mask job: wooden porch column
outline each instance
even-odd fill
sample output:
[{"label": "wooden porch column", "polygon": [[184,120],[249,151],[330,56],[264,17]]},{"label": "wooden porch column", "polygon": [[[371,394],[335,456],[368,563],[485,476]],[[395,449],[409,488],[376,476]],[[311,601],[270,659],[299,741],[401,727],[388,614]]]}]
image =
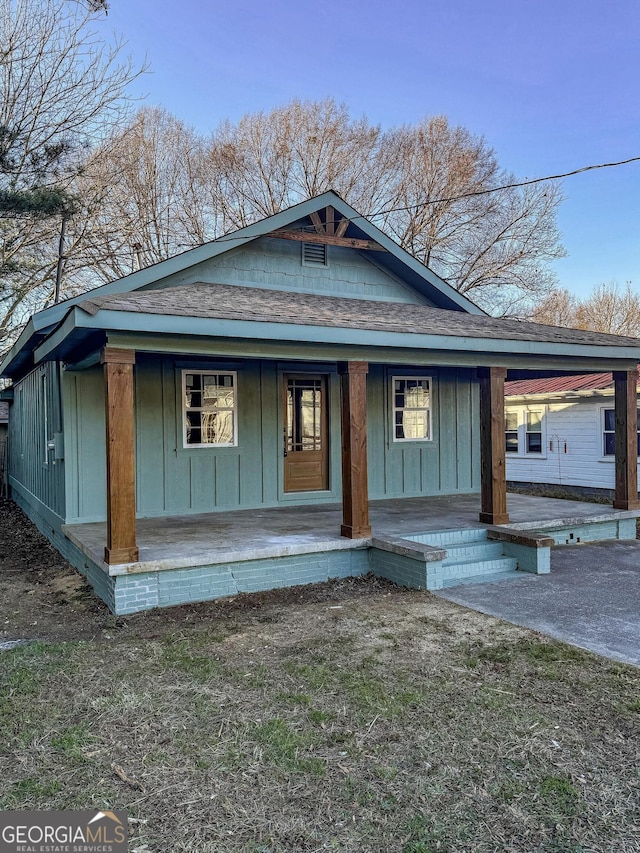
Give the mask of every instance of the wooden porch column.
[{"label": "wooden porch column", "polygon": [[339,362],[338,367],[341,378],[341,410],[343,521],[341,528],[341,535],[350,538],[363,538],[371,535],[369,520],[368,493],[366,381],[368,366],[367,362]]},{"label": "wooden porch column", "polygon": [[637,397],[638,369],[614,372],[615,400],[615,495],[613,506],[618,509],[635,509],[640,508],[638,497],[637,463],[638,459],[637,446],[637,410],[638,404]]},{"label": "wooden porch column", "polygon": [[105,549],[105,563],[117,564],[137,561],[139,556],[136,540],[134,425],[133,367],[135,361],[135,351],[106,347],[101,351],[101,362],[104,366],[107,472],[107,545]]},{"label": "wooden porch column", "polygon": [[504,384],[506,376],[506,368],[497,367],[479,368],[480,388],[481,501],[480,521],[489,524],[503,524],[509,522],[506,501],[505,419],[504,410]]}]

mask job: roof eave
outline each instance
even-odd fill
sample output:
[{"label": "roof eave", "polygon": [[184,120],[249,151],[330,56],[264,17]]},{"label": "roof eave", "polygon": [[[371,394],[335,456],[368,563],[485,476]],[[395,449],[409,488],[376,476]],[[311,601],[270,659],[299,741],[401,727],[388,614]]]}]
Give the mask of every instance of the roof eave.
[{"label": "roof eave", "polygon": [[480,354],[490,353],[548,356],[550,365],[567,357],[592,361],[621,362],[640,361],[640,342],[637,347],[605,345],[596,347],[592,345],[445,335],[434,335],[384,331],[346,327],[305,325],[259,321],[233,320],[107,310],[103,309],[92,316],[76,306],[65,319],[34,351],[34,363],[59,358],[70,336],[78,329],[163,335],[205,336],[217,338],[275,340],[304,343],[329,344],[406,349],[425,349],[472,352]]}]

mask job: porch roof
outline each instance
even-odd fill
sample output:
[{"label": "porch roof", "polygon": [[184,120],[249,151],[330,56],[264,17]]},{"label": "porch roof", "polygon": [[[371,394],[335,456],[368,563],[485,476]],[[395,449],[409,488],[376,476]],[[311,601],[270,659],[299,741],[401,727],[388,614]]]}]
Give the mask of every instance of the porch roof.
[{"label": "porch roof", "polygon": [[[235,285],[197,283],[169,288],[103,296],[87,296],[35,351],[35,361],[74,357],[90,338],[102,332],[112,344],[112,335],[128,334],[200,338],[223,341],[288,343],[327,347],[327,358],[332,358],[331,348],[349,349],[345,359],[369,358],[376,347],[385,361],[392,349],[399,353],[412,349],[436,358],[436,352],[466,354],[476,365],[496,361],[496,355],[506,357],[508,366],[526,369],[530,362],[532,369],[580,370],[631,369],[640,359],[640,340],[583,330],[569,329],[434,308],[428,306],[296,293]],[[367,347],[370,355],[360,355]]]},{"label": "porch roof", "polygon": [[477,315],[420,305],[326,296],[242,286],[200,282],[165,289],[89,298],[80,302],[80,308],[92,316],[104,309],[139,314],[206,318],[368,330],[412,334],[587,345],[592,346],[627,346],[640,350],[640,340],[590,331],[557,327],[511,319]]}]

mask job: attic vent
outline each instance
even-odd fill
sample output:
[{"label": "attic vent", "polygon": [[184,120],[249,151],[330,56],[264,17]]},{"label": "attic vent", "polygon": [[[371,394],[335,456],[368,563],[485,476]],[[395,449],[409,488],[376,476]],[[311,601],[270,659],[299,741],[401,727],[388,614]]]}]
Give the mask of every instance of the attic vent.
[{"label": "attic vent", "polygon": [[303,265],[318,266],[327,266],[327,244],[320,244],[304,242],[302,244],[302,261]]}]

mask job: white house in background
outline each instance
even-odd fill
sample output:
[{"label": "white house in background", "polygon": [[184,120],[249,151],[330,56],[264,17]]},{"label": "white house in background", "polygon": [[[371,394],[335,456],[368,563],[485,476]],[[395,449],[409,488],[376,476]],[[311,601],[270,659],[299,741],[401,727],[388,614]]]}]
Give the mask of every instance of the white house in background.
[{"label": "white house in background", "polygon": [[546,484],[593,489],[613,490],[615,485],[615,448],[614,385],[612,373],[605,373],[505,382],[506,475],[509,483]]}]

